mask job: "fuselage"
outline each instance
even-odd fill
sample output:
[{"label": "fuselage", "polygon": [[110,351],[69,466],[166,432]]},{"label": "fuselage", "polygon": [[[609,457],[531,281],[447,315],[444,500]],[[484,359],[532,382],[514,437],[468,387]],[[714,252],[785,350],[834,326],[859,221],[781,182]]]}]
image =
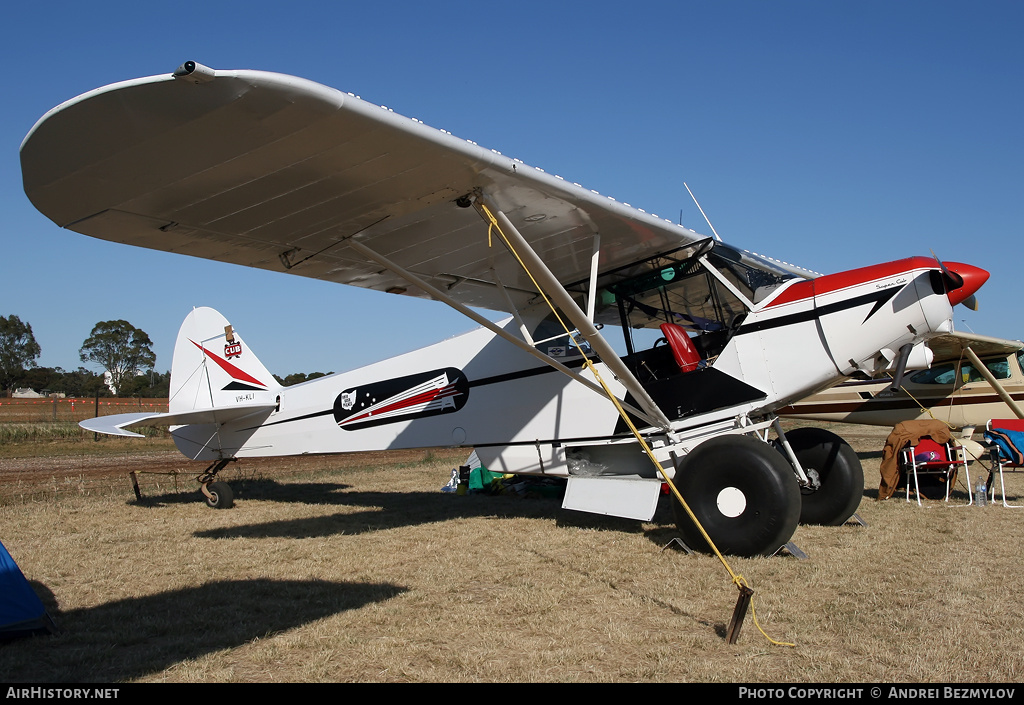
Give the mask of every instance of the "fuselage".
[{"label": "fuselage", "polygon": [[[473,446],[487,467],[512,472],[569,473],[567,456],[584,447],[635,471],[618,456],[636,452],[609,448],[631,437],[616,408],[597,393],[531,357],[484,328],[427,347],[351,371],[284,388],[268,384],[239,393],[237,378],[218,365],[212,385],[222,387],[213,404],[254,403],[274,404],[274,409],[258,417],[234,420],[218,428],[201,424],[180,427],[173,431],[180,450],[191,457],[204,459],[439,446]],[[685,373],[673,367],[667,346],[633,351],[625,360],[671,422],[671,429],[643,429],[667,438],[726,421],[764,417],[859,370],[879,370],[890,364],[904,345],[920,345],[932,335],[951,330],[952,308],[935,261],[923,256],[803,281],[794,278],[751,307],[721,345],[725,332],[716,330],[718,349],[696,334],[693,339],[705,357],[700,368]],[[192,339],[215,339],[219,320],[210,331],[188,330],[188,320],[179,335],[172,377],[191,378],[189,354],[202,362],[218,352],[216,344],[198,352]],[[547,353],[591,380],[578,349],[564,341],[547,347]],[[595,369],[616,396],[631,401],[625,387],[597,360]],[[244,371],[244,353],[234,358],[236,368]],[[608,339],[617,333],[608,325],[601,332]],[[544,317],[538,312],[527,324],[538,325]],[[511,318],[502,325],[510,330],[520,325]]]}]

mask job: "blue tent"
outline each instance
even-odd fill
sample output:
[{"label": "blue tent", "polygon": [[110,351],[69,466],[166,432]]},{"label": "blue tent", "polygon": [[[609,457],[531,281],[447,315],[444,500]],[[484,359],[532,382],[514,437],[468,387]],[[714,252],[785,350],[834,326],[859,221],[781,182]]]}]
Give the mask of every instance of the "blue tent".
[{"label": "blue tent", "polygon": [[33,634],[53,631],[53,623],[46,611],[44,606],[5,547],[0,542],[0,641]]}]

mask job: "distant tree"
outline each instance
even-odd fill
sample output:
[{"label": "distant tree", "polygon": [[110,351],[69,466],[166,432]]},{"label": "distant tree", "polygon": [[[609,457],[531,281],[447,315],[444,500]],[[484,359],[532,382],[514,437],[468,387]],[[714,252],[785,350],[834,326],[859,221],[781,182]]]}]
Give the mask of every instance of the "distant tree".
[{"label": "distant tree", "polygon": [[23,371],[36,366],[35,360],[40,354],[41,350],[33,335],[31,327],[28,323],[23,323],[18,316],[13,314],[8,317],[0,316],[0,386],[4,389],[10,389],[15,381],[22,376]]},{"label": "distant tree", "polygon": [[314,373],[293,373],[283,378],[277,375],[273,375],[276,381],[283,386],[291,386],[332,374],[332,373],[312,372]]},{"label": "distant tree", "polygon": [[128,396],[148,398],[165,398],[169,396],[169,390],[170,372],[158,373],[154,370],[150,370],[147,374],[137,376],[124,381],[118,391],[118,396],[124,397]]},{"label": "distant tree", "polygon": [[54,384],[53,391],[62,392],[69,396],[78,397],[92,397],[109,392],[103,384],[103,375],[91,372],[82,366],[75,371],[65,372],[61,369],[61,375],[58,381]]},{"label": "distant tree", "polygon": [[22,387],[28,387],[38,392],[53,391],[60,377],[59,368],[37,367],[22,372],[21,381],[15,386]]},{"label": "distant tree", "polygon": [[79,352],[81,361],[100,364],[110,374],[112,387],[116,390],[120,390],[123,384],[154,366],[156,357],[152,350],[152,342],[146,333],[123,320],[97,322]]}]

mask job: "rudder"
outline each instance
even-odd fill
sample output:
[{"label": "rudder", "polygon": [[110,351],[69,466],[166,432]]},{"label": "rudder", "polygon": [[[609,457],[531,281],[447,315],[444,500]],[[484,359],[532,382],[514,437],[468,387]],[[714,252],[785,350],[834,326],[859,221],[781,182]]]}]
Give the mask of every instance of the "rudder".
[{"label": "rudder", "polygon": [[281,387],[223,315],[210,307],[199,307],[190,312],[181,326],[176,342],[171,370],[169,412],[174,413],[247,404],[273,404]]}]

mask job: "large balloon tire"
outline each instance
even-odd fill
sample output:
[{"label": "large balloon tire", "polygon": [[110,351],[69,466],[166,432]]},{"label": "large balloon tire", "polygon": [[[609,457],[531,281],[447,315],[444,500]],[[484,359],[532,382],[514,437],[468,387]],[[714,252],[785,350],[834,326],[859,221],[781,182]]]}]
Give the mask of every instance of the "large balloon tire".
[{"label": "large balloon tire", "polygon": [[[725,435],[703,442],[686,456],[676,476],[675,483],[682,496],[721,553],[746,557],[772,555],[789,541],[797,527],[801,508],[800,490],[792,468],[769,444],[749,436]],[[695,550],[710,552],[710,546],[678,500],[672,502],[675,520],[684,542]]]},{"label": "large balloon tire", "polygon": [[222,482],[214,482],[207,485],[206,489],[212,496],[212,498],[204,493],[204,497],[208,506],[215,509],[227,509],[233,507],[233,493],[228,483]]},{"label": "large balloon tire", "polygon": [[833,526],[842,525],[855,513],[863,497],[864,489],[864,477],[862,465],[856,453],[849,444],[839,436],[825,429],[806,427],[786,432],[786,438],[805,472],[815,471],[821,484],[818,490],[801,489],[802,500],[800,523]]}]

